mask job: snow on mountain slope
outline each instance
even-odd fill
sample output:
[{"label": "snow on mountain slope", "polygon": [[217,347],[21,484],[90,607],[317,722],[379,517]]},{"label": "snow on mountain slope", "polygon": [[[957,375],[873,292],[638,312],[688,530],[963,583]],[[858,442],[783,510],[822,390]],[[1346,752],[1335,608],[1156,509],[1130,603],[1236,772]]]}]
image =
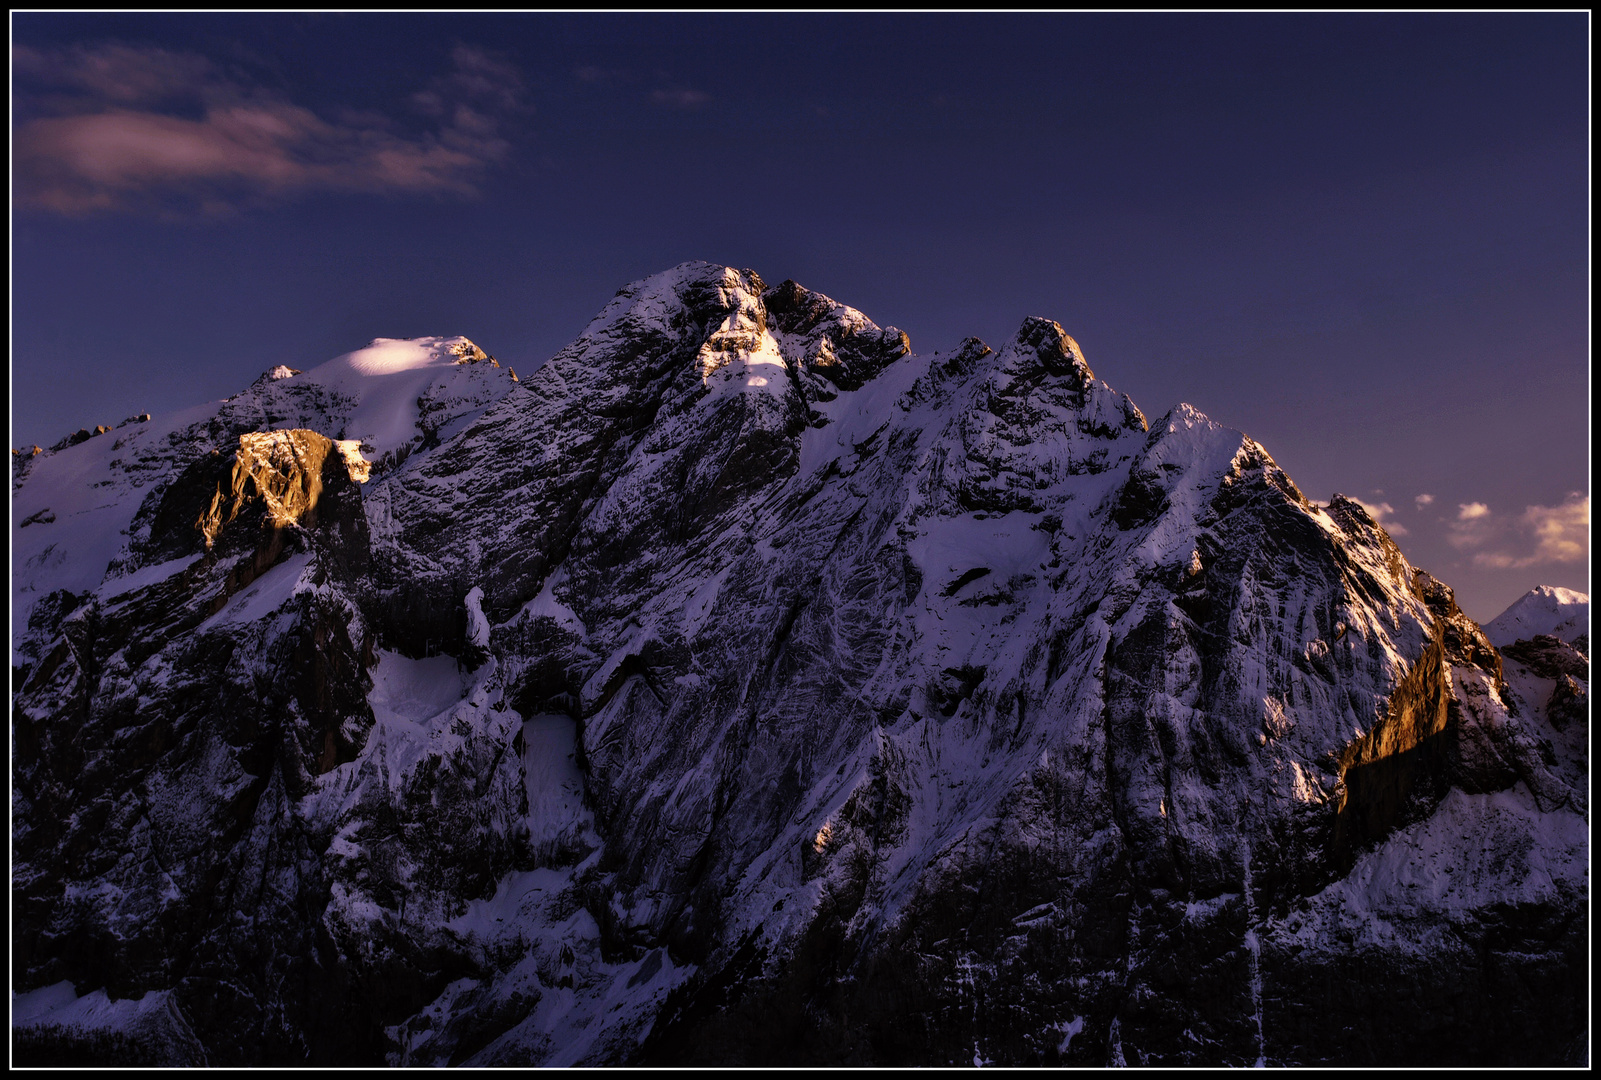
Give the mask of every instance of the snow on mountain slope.
[{"label": "snow on mountain slope", "polygon": [[1560,587],[1540,586],[1525,594],[1483,627],[1486,634],[1496,647],[1504,648],[1519,640],[1528,640],[1540,634],[1554,635],[1570,642],[1582,635],[1588,635],[1589,625],[1588,595]]},{"label": "snow on mountain slope", "polygon": [[[118,502],[126,553],[44,606],[48,555],[17,578],[32,602],[14,708],[18,987],[167,993],[213,1064],[1521,1063],[1569,1060],[1585,1028],[1587,667],[1567,645],[1506,659],[1354,499],[1310,503],[1261,445],[1181,404],[1153,422],[1098,377],[1060,325],[1032,317],[998,351],[972,338],[948,353],[915,355],[905,334],[791,281],[769,288],[753,271],[692,262],[623,288],[586,330],[513,392],[489,366],[446,363],[451,341],[391,342],[246,391],[247,407],[184,421],[142,499]],[[42,507],[54,498],[66,452],[39,458],[17,488]],[[297,454],[280,480],[265,474],[247,416]],[[362,482],[326,440],[359,440],[374,469]],[[1512,1005],[1492,990],[1510,970],[1523,990]]]},{"label": "snow on mountain slope", "polygon": [[[374,340],[367,348],[348,353],[292,377],[296,382],[320,386],[335,400],[347,406],[340,416],[343,433],[336,437],[360,440],[363,453],[372,458],[395,454],[419,439],[443,439],[469,420],[474,412],[508,390],[499,367],[466,337]],[[479,361],[491,361],[479,368]]]},{"label": "snow on mountain slope", "polygon": [[354,450],[387,471],[414,451],[437,445],[494,400],[515,388],[510,369],[499,368],[466,338],[458,338],[376,339],[371,345],[303,372],[280,366],[234,397],[124,426],[72,446],[33,457],[13,489],[13,583],[12,636],[14,661],[37,659],[38,637],[28,626],[36,604],[45,601],[52,612],[69,596],[78,596],[144,565],[139,552],[157,512],[160,497],[181,468],[215,450],[231,454],[241,433],[289,428],[313,429],[335,439],[360,441]]},{"label": "snow on mountain slope", "polygon": [[196,1067],[208,1064],[203,1050],[169,991],[156,991],[131,999],[110,1000],[103,988],[78,997],[71,983],[65,982],[11,997],[15,1053],[45,1057],[65,1046],[76,1048],[89,1047],[96,1064],[109,1066],[170,1065]]}]

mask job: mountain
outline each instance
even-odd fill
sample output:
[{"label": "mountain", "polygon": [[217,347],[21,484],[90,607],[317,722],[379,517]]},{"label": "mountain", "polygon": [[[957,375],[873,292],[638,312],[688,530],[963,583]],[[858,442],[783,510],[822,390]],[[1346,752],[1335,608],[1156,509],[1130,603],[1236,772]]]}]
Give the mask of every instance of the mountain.
[{"label": "mountain", "polygon": [[754,272],[691,262],[623,288],[576,340],[520,383],[463,338],[384,342],[303,373],[281,367],[229,401],[101,433],[16,465],[13,501],[13,998],[18,1062],[273,1064],[1533,1064],[1583,1061],[1588,1027],[1587,687],[1565,642],[1552,646],[1565,683],[1510,663],[1355,500],[1309,501],[1259,444],[1181,404],[1153,422],[1097,376],[1057,323],[1032,317],[998,351],[979,341],[920,357],[905,334],[789,280],[771,289]]},{"label": "mountain", "polygon": [[1529,640],[1538,635],[1554,635],[1572,643],[1581,636],[1588,639],[1589,621],[1588,595],[1573,590],[1550,586],[1539,586],[1522,596],[1483,628],[1486,635],[1498,648],[1505,648],[1520,640]]}]

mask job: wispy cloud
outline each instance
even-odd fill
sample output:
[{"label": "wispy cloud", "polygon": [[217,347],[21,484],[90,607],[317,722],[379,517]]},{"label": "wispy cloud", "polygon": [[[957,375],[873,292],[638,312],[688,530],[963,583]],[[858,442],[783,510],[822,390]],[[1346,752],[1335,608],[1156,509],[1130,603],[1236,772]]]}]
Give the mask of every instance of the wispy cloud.
[{"label": "wispy cloud", "polygon": [[22,45],[12,46],[13,70],[18,82],[84,94],[93,99],[126,106],[159,104],[190,95],[197,87],[222,81],[214,64],[205,57],[158,48],[109,43],[95,47],[45,51]]},{"label": "wispy cloud", "polygon": [[1419,510],[1433,503],[1435,498],[1432,494],[1424,493],[1414,497],[1414,502]]},{"label": "wispy cloud", "polygon": [[1564,503],[1556,507],[1528,506],[1520,523],[1535,537],[1537,547],[1530,562],[1576,562],[1588,559],[1589,501],[1588,495],[1576,492],[1570,494]]},{"label": "wispy cloud", "polygon": [[508,116],[526,110],[518,71],[484,51],[460,45],[451,53],[452,69],[412,97],[413,106],[431,121],[425,130],[406,134],[392,118],[372,113],[321,114],[262,88],[196,54],[116,44],[51,51],[13,46],[14,72],[34,114],[14,130],[14,188],[18,204],[74,215],[111,210],[197,208],[215,214],[254,201],[314,191],[343,191],[472,195],[484,170],[504,157],[510,146],[501,131]]},{"label": "wispy cloud", "polygon": [[1588,494],[1573,492],[1560,504],[1552,507],[1531,505],[1515,518],[1495,515],[1485,503],[1459,504],[1457,519],[1449,525],[1448,540],[1460,550],[1472,550],[1474,565],[1496,569],[1521,568],[1545,564],[1580,562],[1588,559],[1589,499]]},{"label": "wispy cloud", "polygon": [[1359,499],[1357,500],[1380,525],[1392,536],[1406,536],[1410,532],[1402,525],[1393,519],[1394,509],[1388,502],[1370,503]]}]

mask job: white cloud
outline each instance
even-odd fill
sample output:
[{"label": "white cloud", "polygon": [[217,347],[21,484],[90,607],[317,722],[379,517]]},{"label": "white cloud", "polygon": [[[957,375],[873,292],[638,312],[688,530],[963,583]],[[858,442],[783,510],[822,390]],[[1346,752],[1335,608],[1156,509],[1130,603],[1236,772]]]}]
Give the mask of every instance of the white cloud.
[{"label": "white cloud", "polygon": [[181,205],[225,212],[241,202],[319,190],[473,195],[477,177],[509,150],[501,131],[503,119],[521,110],[522,83],[515,69],[480,50],[460,45],[452,52],[452,69],[411,99],[419,111],[436,118],[432,129],[406,136],[385,116],[350,112],[322,115],[221,71],[204,56],[112,44],[47,52],[17,45],[12,62],[29,113],[14,129],[14,185],[18,203],[67,214]]},{"label": "white cloud", "polygon": [[1415,504],[1420,509],[1431,504],[1434,500],[1433,494],[1423,493],[1414,497]]},{"label": "white cloud", "polygon": [[1589,496],[1581,492],[1573,492],[1560,504],[1553,507],[1530,505],[1516,518],[1497,517],[1482,503],[1459,504],[1459,517],[1451,524],[1447,539],[1459,549],[1477,548],[1472,560],[1476,566],[1499,569],[1524,568],[1537,565],[1586,561],[1588,557]]},{"label": "white cloud", "polygon": [[1578,562],[1588,559],[1589,497],[1584,493],[1572,492],[1564,503],[1556,507],[1528,506],[1521,523],[1534,534],[1536,547],[1532,562]]},{"label": "white cloud", "polygon": [[1494,518],[1486,504],[1474,502],[1460,505],[1457,517],[1448,526],[1447,540],[1458,549],[1464,549],[1481,547],[1505,530],[1505,523]]}]

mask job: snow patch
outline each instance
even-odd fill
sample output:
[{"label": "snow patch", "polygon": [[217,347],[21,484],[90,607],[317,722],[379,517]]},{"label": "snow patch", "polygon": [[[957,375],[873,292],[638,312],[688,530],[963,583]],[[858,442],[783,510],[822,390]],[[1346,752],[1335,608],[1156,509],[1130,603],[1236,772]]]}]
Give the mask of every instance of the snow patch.
[{"label": "snow patch", "polygon": [[555,597],[554,589],[565,582],[567,577],[565,569],[559,569],[547,578],[540,592],[523,606],[519,614],[520,619],[550,618],[582,639],[588,637],[588,630],[573,611]]},{"label": "snow patch", "polygon": [[372,464],[362,456],[360,439],[338,439],[334,441],[345,463],[349,478],[358,483],[366,483],[370,478]]},{"label": "snow patch", "polygon": [[1085,1024],[1085,1017],[1075,1016],[1069,1020],[1054,1025],[1054,1030],[1063,1036],[1057,1048],[1059,1054],[1067,1053],[1073,1038],[1084,1030]]},{"label": "snow patch", "polygon": [[149,991],[138,997],[113,1001],[102,988],[79,997],[71,981],[65,981],[33,991],[12,995],[12,1035],[29,1028],[60,1029],[83,1036],[117,1034],[146,1045],[153,1044],[166,1052],[172,1065],[206,1065],[205,1050],[193,1032],[171,991]]},{"label": "snow patch", "polygon": [[465,600],[468,622],[468,640],[470,645],[480,648],[486,648],[490,645],[491,628],[482,608],[482,603],[484,594],[481,587],[475,585],[466,595]]},{"label": "snow patch", "polygon": [[300,591],[303,582],[309,587],[307,572],[312,562],[312,554],[303,552],[295,554],[269,569],[249,586],[231,599],[225,607],[205,621],[200,628],[202,633],[229,625],[246,625],[273,615]]},{"label": "snow patch", "polygon": [[374,685],[367,697],[377,719],[423,725],[466,697],[465,681],[457,660],[447,654],[413,660],[401,654],[380,649],[377,653],[378,662],[370,671]]},{"label": "snow patch", "polygon": [[[421,433],[419,401],[461,399],[452,413],[473,405],[484,405],[514,388],[504,369],[486,369],[488,365],[462,365],[462,349],[475,348],[467,338],[458,336],[403,339],[376,338],[368,347],[335,358],[304,372],[295,382],[319,385],[354,403],[343,419],[344,435],[377,456],[409,446]],[[471,383],[488,379],[492,385],[476,387]]]},{"label": "snow patch", "polygon": [[1284,930],[1285,942],[1333,950],[1349,948],[1348,942],[1381,947],[1401,944],[1409,937],[1399,929],[1404,924],[1422,924],[1443,930],[1493,902],[1507,905],[1549,903],[1565,892],[1585,892],[1589,868],[1588,825],[1582,815],[1567,809],[1541,811],[1528,787],[1519,781],[1512,789],[1486,794],[1469,794],[1453,787],[1429,818],[1392,834],[1378,848],[1360,856],[1349,874],[1310,899],[1303,919]]},{"label": "snow patch", "polygon": [[133,592],[165,581],[201,561],[191,554],[146,567],[124,577],[112,579],[97,590],[96,597],[102,601],[110,601]]}]

